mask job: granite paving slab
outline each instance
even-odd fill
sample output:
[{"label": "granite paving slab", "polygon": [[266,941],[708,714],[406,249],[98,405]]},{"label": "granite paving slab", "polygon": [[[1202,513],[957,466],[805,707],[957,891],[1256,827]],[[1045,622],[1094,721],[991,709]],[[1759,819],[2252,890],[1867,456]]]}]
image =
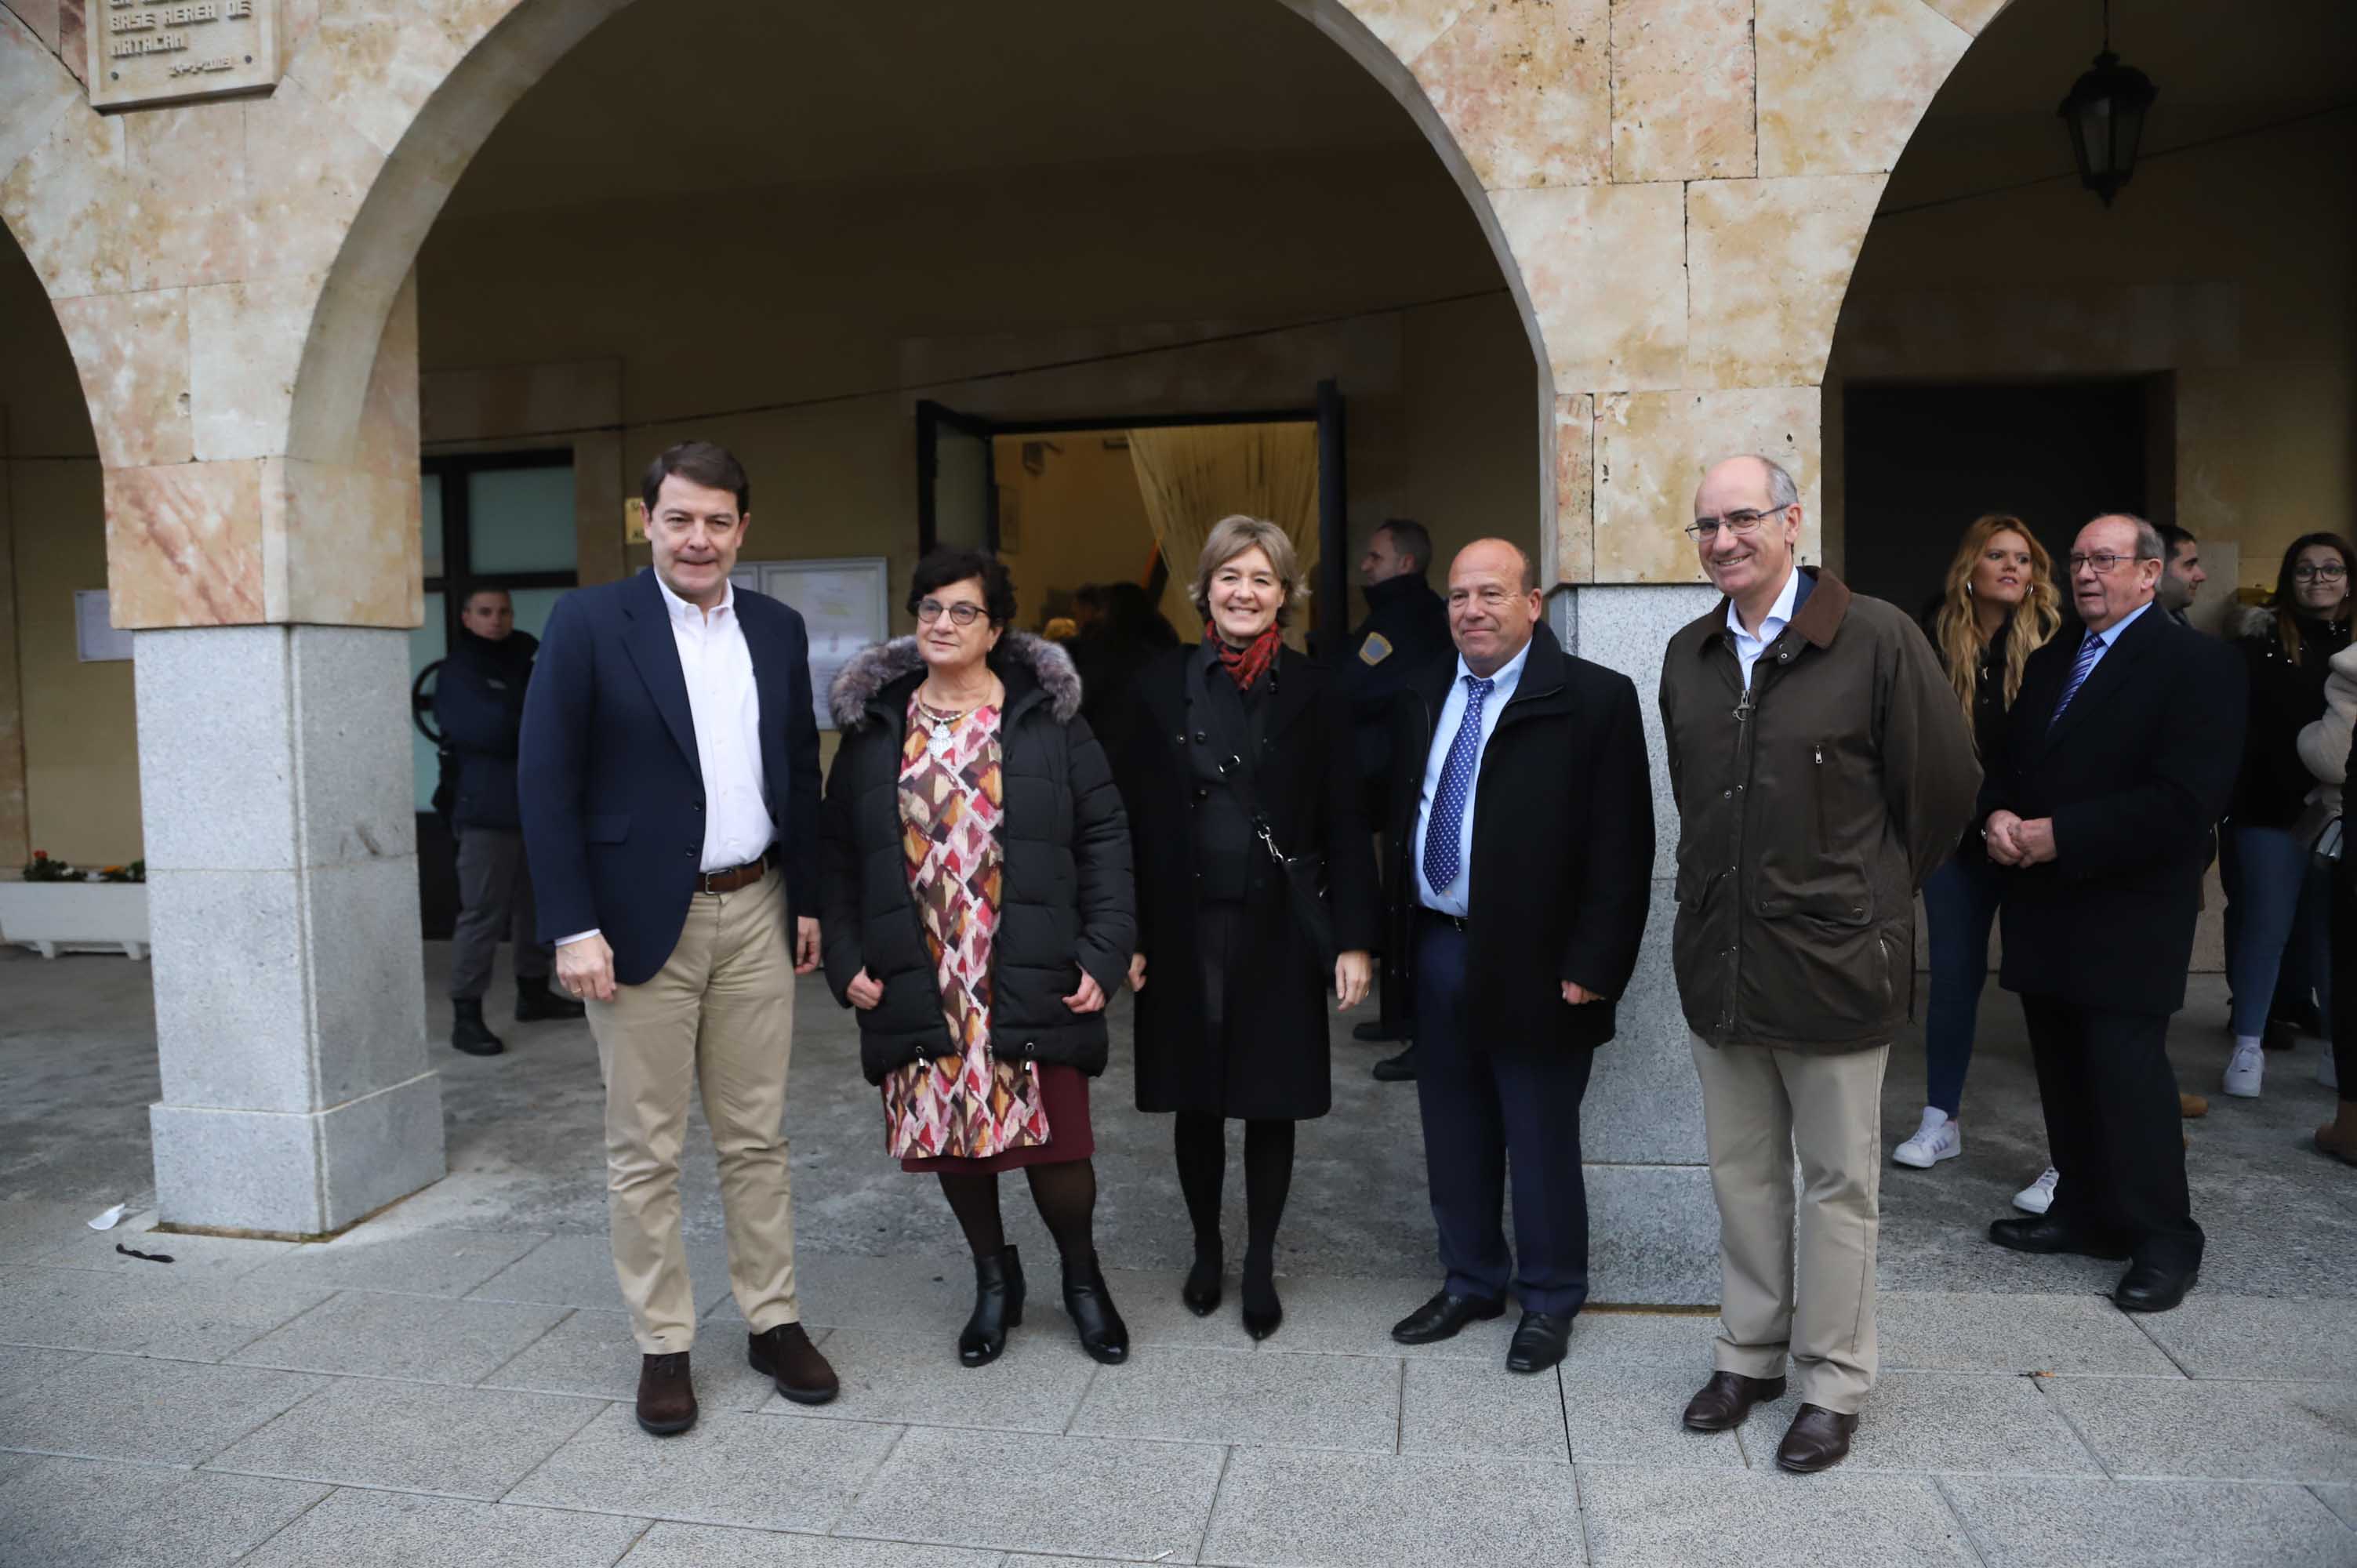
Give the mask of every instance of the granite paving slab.
[{"label": "granite paving slab", "polygon": [[169,1278],[156,1273],[118,1275],[77,1269],[30,1267],[0,1272],[0,1341],[199,1361],[219,1361],[328,1298],[326,1289],[247,1279],[229,1281]]},{"label": "granite paving slab", "polygon": [[[1662,1365],[1676,1367],[1690,1372],[1698,1388],[1713,1369],[1713,1344],[1720,1325],[1716,1312],[1695,1313],[1587,1310],[1576,1316],[1565,1364]],[[1502,1363],[1503,1342],[1498,1349]]]},{"label": "granite paving slab", "polygon": [[2237,1380],[2276,1379],[2298,1381],[2357,1381],[2357,1301],[2347,1297],[2301,1300],[2194,1293],[2173,1312],[2139,1318],[2139,1327],[2193,1377]]},{"label": "granite paving slab", "polygon": [[1882,1294],[1877,1305],[1880,1363],[1885,1371],[1920,1369],[1967,1372],[2182,1376],[2176,1364],[2139,1331],[2135,1322],[2102,1296],[1909,1292]]},{"label": "granite paving slab", "polygon": [[[842,1536],[1071,1556],[1192,1563],[1227,1456],[1210,1445],[1008,1434],[978,1444],[971,1433],[912,1428],[834,1531]],[[958,1475],[956,1487],[940,1486],[941,1476]]]},{"label": "granite paving slab", "polygon": [[0,1442],[10,1446],[93,1458],[193,1466],[323,1389],[324,1379],[266,1369],[235,1368],[132,1357],[92,1355],[17,1391],[0,1410]]},{"label": "granite paving slab", "polygon": [[361,1379],[336,1379],[315,1397],[217,1455],[208,1467],[495,1501],[606,1407],[575,1398]]},{"label": "granite paving slab", "polygon": [[38,1199],[10,1199],[0,1202],[0,1267],[32,1261],[76,1239],[75,1232],[92,1236],[85,1222],[108,1206],[104,1203],[77,1204]]},{"label": "granite paving slab", "polygon": [[[1472,1324],[1452,1338],[1426,1346],[1402,1346],[1391,1338],[1391,1326],[1421,1306],[1437,1288],[1437,1277],[1375,1279],[1320,1275],[1278,1281],[1286,1316],[1278,1334],[1265,1344],[1268,1351],[1294,1354],[1333,1354],[1369,1357],[1491,1359],[1501,1367],[1517,1316],[1511,1305],[1501,1318]],[[1220,1311],[1231,1318],[1237,1311],[1232,1294]]]},{"label": "granite paving slab", "polygon": [[1554,1371],[1524,1376],[1480,1361],[1429,1358],[1405,1361],[1399,1444],[1400,1453],[1569,1462],[1562,1388]]},{"label": "granite paving slab", "polygon": [[2338,1527],[2329,1509],[2303,1488],[2279,1486],[1955,1476],[1942,1477],[1939,1483],[1972,1537],[1986,1568],[2346,1568],[2357,1560],[2357,1536]]},{"label": "granite paving slab", "polygon": [[2357,1533],[2357,1484],[2344,1486],[2316,1485],[2308,1488],[2346,1524],[2353,1533]]},{"label": "granite paving slab", "polygon": [[467,1294],[547,1239],[544,1233],[473,1231],[456,1229],[404,1231],[361,1227],[330,1242],[302,1245],[249,1277],[255,1282],[287,1283],[332,1290],[351,1289],[450,1297]]},{"label": "granite paving slab", "polygon": [[5,1520],[0,1557],[14,1568],[221,1568],[272,1535],[327,1495],[327,1487],[304,1483],[58,1457],[40,1461],[0,1479],[0,1520]]},{"label": "granite paving slab", "polygon": [[393,1492],[338,1489],[243,1561],[247,1568],[608,1568],[627,1552],[649,1526],[644,1520]]},{"label": "granite paving slab", "polygon": [[[32,1261],[47,1267],[81,1269],[140,1276],[151,1271],[167,1270],[176,1279],[199,1278],[216,1282],[240,1278],[296,1250],[297,1243],[256,1239],[175,1233],[152,1230],[153,1213],[100,1233],[78,1225],[72,1237]],[[170,1264],[133,1258],[116,1251],[118,1243],[145,1253],[168,1255]]]},{"label": "granite paving slab", "polygon": [[1577,1470],[1590,1563],[1596,1568],[1692,1568],[1714,1563],[1759,1568],[1981,1568],[1964,1530],[1929,1477],[1875,1475],[1839,1469],[1807,1477],[1787,1476],[1770,1467],[1740,1474],[1580,1461]]},{"label": "granite paving slab", "polygon": [[1397,1359],[1275,1354],[1241,1357],[1219,1350],[1161,1348],[1134,1352],[1128,1363],[1099,1371],[1068,1429],[1074,1434],[1396,1453],[1399,1439],[1401,1363]]},{"label": "granite paving slab", "polygon": [[[546,1304],[608,1311],[626,1309],[618,1283],[608,1238],[554,1234],[468,1292],[467,1299]],[[684,1247],[694,1299],[699,1316],[731,1297],[725,1242],[699,1238]]]},{"label": "granite paving slab", "polygon": [[[29,1386],[86,1359],[89,1353],[43,1347],[0,1344],[0,1407],[4,1407],[20,1387]],[[0,1445],[5,1445],[5,1432],[0,1430]]]},{"label": "granite paving slab", "polygon": [[837,1521],[899,1437],[898,1427],[721,1412],[704,1414],[692,1430],[660,1439],[640,1430],[630,1407],[614,1404],[576,1434],[506,1495],[513,1502],[770,1530],[824,1532]]},{"label": "granite paving slab", "polygon": [[[663,1521],[656,1523],[625,1559],[624,1568],[1003,1568],[1000,1553],[989,1551],[972,1552],[931,1546],[748,1530]],[[1069,1559],[1058,1559],[1058,1568],[1087,1568]]]},{"label": "granite paving slab", "polygon": [[1278,1449],[1242,1449],[1232,1458],[1202,1548],[1201,1562],[1215,1564],[1285,1563],[1308,1568],[1428,1568],[1432,1564],[1531,1563],[1577,1564],[1585,1561],[1579,1508],[1572,1472],[1560,1464],[1417,1456],[1383,1456]]},{"label": "granite paving slab", "polygon": [[345,1291],[253,1343],[231,1358],[234,1362],[356,1376],[370,1376],[468,1385],[481,1380],[553,1328],[569,1314],[565,1307]]},{"label": "granite paving slab", "polygon": [[[1685,1405],[1708,1375],[1708,1369],[1649,1364],[1624,1365],[1565,1363],[1557,1369],[1562,1390],[1569,1453],[1574,1461],[1590,1459],[1666,1466],[1740,1467],[1747,1462],[1735,1433],[1700,1434],[1684,1428],[1681,1417]],[[1789,1393],[1784,1401],[1755,1407],[1746,1424],[1755,1436],[1764,1430],[1780,1436],[1799,1402]]]},{"label": "granite paving slab", "polygon": [[[1107,1270],[1107,1286],[1130,1331],[1132,1348],[1169,1346],[1250,1352],[1258,1347],[1242,1326],[1235,1280],[1225,1281],[1221,1305],[1208,1316],[1197,1316],[1178,1295],[1185,1272],[1177,1270]],[[1076,1343],[1069,1319],[1062,1315],[1059,1268],[1051,1252],[1043,1273],[1030,1281],[1031,1303],[1044,1314],[1036,1320],[1039,1331],[1058,1333]],[[1287,1320],[1269,1344],[1292,1343],[1296,1335],[1293,1295],[1284,1295]],[[1280,1287],[1292,1285],[1291,1280],[1281,1280]]]},{"label": "granite paving slab", "polygon": [[[824,1331],[823,1352],[842,1380],[841,1394],[828,1405],[804,1408],[786,1400],[772,1388],[761,1407],[767,1413],[948,1427],[1061,1433],[1078,1409],[1098,1367],[1062,1329],[1065,1319],[1028,1311],[1024,1325],[1011,1331],[1003,1356],[985,1367],[968,1369],[957,1360],[954,1342],[936,1336],[876,1333],[851,1328]],[[1156,1353],[1140,1349],[1133,1353],[1133,1363]]]},{"label": "granite paving slab", "polygon": [[[1896,1372],[1880,1376],[1865,1403],[1846,1469],[2103,1477],[2103,1467],[2050,1402],[2039,1393],[2039,1379],[1941,1372]],[[1771,1456],[1768,1434],[1749,1451]],[[1783,1402],[1797,1412],[1797,1391]]]},{"label": "granite paving slab", "polygon": [[[972,1310],[974,1287],[971,1261],[962,1256],[880,1258],[847,1256],[809,1256],[797,1252],[796,1285],[802,1319],[807,1326],[854,1326],[870,1330],[927,1334],[947,1333],[952,1341]],[[716,1304],[706,1315],[707,1318],[734,1309]]]},{"label": "granite paving slab", "polygon": [[[634,1401],[642,1361],[628,1313],[581,1310],[574,1312],[479,1380],[481,1386],[587,1396],[611,1401]],[[700,1410],[753,1412],[776,1397],[774,1380],[748,1367],[743,1340],[731,1331],[705,1326],[691,1356],[691,1369]],[[812,1331],[813,1341],[824,1346],[833,1331],[823,1328]]]},{"label": "granite paving slab", "polygon": [[2176,1477],[2338,1484],[2357,1474],[2357,1384],[2298,1384],[2200,1380],[2058,1379],[2044,1381],[2044,1393],[2060,1407],[2112,1473],[2120,1478]]}]

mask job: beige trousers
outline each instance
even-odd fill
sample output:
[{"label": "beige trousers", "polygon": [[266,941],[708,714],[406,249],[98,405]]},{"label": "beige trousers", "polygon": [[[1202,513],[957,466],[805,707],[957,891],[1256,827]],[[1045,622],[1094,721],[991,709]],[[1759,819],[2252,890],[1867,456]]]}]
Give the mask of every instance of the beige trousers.
[{"label": "beige trousers", "polygon": [[[1749,1047],[1715,1047],[1695,1036],[1691,1045],[1703,1092],[1712,1184],[1721,1220],[1722,1315],[1715,1349],[1716,1369],[1765,1380],[1784,1374],[1788,1353],[1802,1400],[1839,1413],[1856,1413],[1874,1381],[1878,1361],[1875,1311],[1880,1152],[1880,1091],[1889,1047],[1833,1055]],[[1796,1148],[1803,1181],[1797,1226],[1798,1279],[1793,1167]]]},{"label": "beige trousers", "polygon": [[664,968],[642,985],[618,986],[613,1002],[587,1004],[607,1090],[606,1134],[612,1255],[639,1346],[649,1354],[688,1350],[694,1338],[696,1316],[681,1230],[679,1172],[692,1085],[699,1081],[718,1160],[731,1283],[737,1303],[755,1333],[797,1320],[788,1148],[781,1128],[791,1049],[795,981],[781,875],[773,867],[759,883],[729,894],[694,894],[681,937]]}]

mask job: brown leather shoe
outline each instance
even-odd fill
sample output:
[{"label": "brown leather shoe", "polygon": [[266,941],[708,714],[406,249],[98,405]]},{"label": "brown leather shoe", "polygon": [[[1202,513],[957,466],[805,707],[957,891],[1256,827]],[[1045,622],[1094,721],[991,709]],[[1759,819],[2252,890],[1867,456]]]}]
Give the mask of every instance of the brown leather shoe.
[{"label": "brown leather shoe", "polygon": [[1729,1430],[1741,1424],[1755,1403],[1773,1402],[1786,1393],[1786,1379],[1782,1376],[1763,1380],[1722,1370],[1717,1371],[1689,1402],[1683,1415],[1684,1424],[1692,1431],[1714,1433]]},{"label": "brown leather shoe", "polygon": [[798,1404],[817,1405],[832,1402],[839,1391],[839,1378],[798,1322],[785,1324],[748,1336],[748,1362],[754,1369],[772,1378],[780,1395]]},{"label": "brown leather shoe", "polygon": [[2205,1096],[2179,1091],[2180,1119],[2199,1119],[2206,1116],[2210,1106]]},{"label": "brown leather shoe", "polygon": [[1825,1470],[1847,1456],[1858,1417],[1855,1414],[1841,1414],[1804,1402],[1778,1448],[1777,1466],[1789,1472],[1809,1474]]},{"label": "brown leather shoe", "polygon": [[636,1404],[637,1421],[643,1430],[653,1435],[665,1436],[682,1434],[694,1425],[699,1413],[690,1371],[690,1354],[683,1352],[643,1355]]}]

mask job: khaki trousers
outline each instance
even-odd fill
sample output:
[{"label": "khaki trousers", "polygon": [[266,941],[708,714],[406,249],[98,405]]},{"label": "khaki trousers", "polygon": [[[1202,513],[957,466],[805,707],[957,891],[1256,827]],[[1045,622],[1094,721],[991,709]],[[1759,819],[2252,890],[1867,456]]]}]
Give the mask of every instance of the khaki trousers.
[{"label": "khaki trousers", "polygon": [[[1722,1316],[1715,1352],[1716,1369],[1765,1380],[1784,1374],[1788,1353],[1803,1401],[1838,1413],[1857,1413],[1874,1381],[1878,1361],[1875,1312],[1879,1177],[1881,1173],[1880,1091],[1889,1047],[1835,1055],[1738,1046],[1715,1047],[1696,1036],[1691,1045],[1703,1093],[1712,1183],[1721,1220]],[[1796,1148],[1803,1181],[1797,1223],[1798,1275],[1793,1168]]]},{"label": "khaki trousers", "polygon": [[612,1255],[639,1345],[648,1354],[689,1350],[696,1316],[681,1230],[679,1168],[693,1084],[699,1081],[718,1160],[731,1283],[737,1302],[753,1332],[798,1320],[787,1144],[781,1130],[791,1047],[795,981],[781,875],[773,867],[759,883],[729,894],[694,893],[681,937],[665,966],[644,984],[617,987],[613,1002],[587,1004],[607,1090],[606,1134]]}]

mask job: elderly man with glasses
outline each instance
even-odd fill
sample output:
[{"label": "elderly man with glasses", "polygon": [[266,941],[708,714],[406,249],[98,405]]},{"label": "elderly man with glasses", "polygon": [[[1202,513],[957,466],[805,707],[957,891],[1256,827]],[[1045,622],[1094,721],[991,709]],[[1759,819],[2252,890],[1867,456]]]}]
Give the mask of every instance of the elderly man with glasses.
[{"label": "elderly man with glasses", "polygon": [[2167,549],[2153,525],[2131,515],[2103,515],[2081,530],[2067,565],[2083,634],[2058,636],[2030,658],[1979,802],[1990,859],[2009,870],[2003,908],[2001,985],[2022,995],[2059,1187],[2045,1215],[1993,1222],[1990,1240],[2016,1251],[2132,1261],[2113,1298],[2124,1311],[2166,1311],[2179,1305],[2197,1276],[2205,1238],[2190,1214],[2176,1080],[2165,1050],[2169,1016],[2182,1007],[2211,829],[2225,808],[2242,755],[2247,697],[2239,660],[2231,650],[2153,610]]}]

